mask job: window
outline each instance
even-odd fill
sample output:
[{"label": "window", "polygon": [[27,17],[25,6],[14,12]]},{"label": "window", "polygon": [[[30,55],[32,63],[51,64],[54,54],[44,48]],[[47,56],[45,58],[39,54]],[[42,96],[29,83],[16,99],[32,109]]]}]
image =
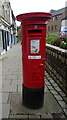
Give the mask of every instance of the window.
[{"label": "window", "polygon": [[52,21],[54,21],[54,17],[52,17]]},{"label": "window", "polygon": [[5,16],[5,10],[3,4],[2,6],[2,12],[3,10],[2,14],[4,18]]},{"label": "window", "polygon": [[2,31],[0,31],[0,52],[1,52],[3,48],[2,43]]},{"label": "window", "polygon": [[58,16],[55,16],[55,20],[58,20]]},{"label": "window", "polygon": [[48,28],[48,31],[50,31],[50,25]]},{"label": "window", "polygon": [[7,10],[5,10],[5,14],[6,20],[8,19]]},{"label": "window", "polygon": [[55,25],[55,30],[57,30],[57,25]]},{"label": "window", "polygon": [[53,20],[54,22],[54,18],[53,16]]},{"label": "window", "polygon": [[7,15],[7,9],[6,11],[6,17]]},{"label": "window", "polygon": [[53,30],[53,26],[51,26],[51,30]]}]

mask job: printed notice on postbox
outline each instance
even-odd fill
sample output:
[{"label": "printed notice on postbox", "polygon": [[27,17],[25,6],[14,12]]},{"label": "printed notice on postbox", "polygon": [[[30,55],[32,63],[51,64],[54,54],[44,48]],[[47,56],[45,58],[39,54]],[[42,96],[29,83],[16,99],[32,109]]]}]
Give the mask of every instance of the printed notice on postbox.
[{"label": "printed notice on postbox", "polygon": [[30,45],[31,53],[39,53],[40,51],[40,40],[38,39],[32,39],[31,42],[31,47]]}]

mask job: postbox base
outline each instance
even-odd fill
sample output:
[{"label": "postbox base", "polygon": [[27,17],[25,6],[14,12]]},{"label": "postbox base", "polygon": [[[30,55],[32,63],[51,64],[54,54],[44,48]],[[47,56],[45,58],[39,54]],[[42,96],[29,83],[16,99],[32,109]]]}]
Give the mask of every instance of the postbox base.
[{"label": "postbox base", "polygon": [[31,109],[38,109],[42,107],[44,103],[44,87],[35,89],[28,88],[24,86],[22,87],[23,91],[22,95],[23,93],[22,98],[22,104],[27,107]]}]

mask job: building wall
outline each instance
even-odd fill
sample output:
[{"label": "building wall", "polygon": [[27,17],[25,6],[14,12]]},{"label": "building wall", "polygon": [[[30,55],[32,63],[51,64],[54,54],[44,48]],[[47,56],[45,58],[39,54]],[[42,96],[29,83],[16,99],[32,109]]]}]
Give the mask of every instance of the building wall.
[{"label": "building wall", "polygon": [[10,23],[10,11],[9,13],[10,9],[10,4],[9,0],[8,1],[6,0],[0,0],[0,16],[9,23]]},{"label": "building wall", "polygon": [[52,14],[52,19],[49,19],[47,27],[47,32],[50,33],[54,33],[62,31],[61,30],[61,21],[67,14],[67,8],[63,10],[62,10],[61,14],[59,11],[55,16],[54,13],[55,12],[57,11],[54,11],[50,14]]},{"label": "building wall", "polygon": [[[12,11],[11,6],[9,0],[0,0],[0,52],[1,54],[4,50],[7,51],[15,42],[16,44],[15,40],[16,40],[15,34],[13,34],[14,29],[16,25],[15,20],[15,16],[13,19],[12,14],[13,16],[15,15],[11,13],[13,12],[10,11]],[[11,27],[13,23],[14,27]]]},{"label": "building wall", "polygon": [[52,17],[53,18],[48,21],[47,30],[49,32],[60,32],[61,27],[60,29],[61,26],[61,22],[62,14],[60,14],[60,15]]},{"label": "building wall", "polygon": [[1,43],[0,49],[0,53],[4,51],[5,49],[7,52],[9,45],[10,38],[9,40],[10,29],[9,26],[10,28],[10,15],[9,10],[10,12],[10,6],[9,1],[4,0],[0,0],[0,11],[1,9],[0,14],[0,45]]}]

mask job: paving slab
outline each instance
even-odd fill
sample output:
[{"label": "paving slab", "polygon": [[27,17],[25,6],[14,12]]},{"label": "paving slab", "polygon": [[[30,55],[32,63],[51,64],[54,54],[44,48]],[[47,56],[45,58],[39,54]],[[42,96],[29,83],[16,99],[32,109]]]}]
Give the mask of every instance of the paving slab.
[{"label": "paving slab", "polygon": [[42,113],[40,114],[45,113],[51,113],[56,112],[62,110],[58,103],[57,102],[54,98],[52,94],[49,92],[50,93],[45,93],[45,94],[44,98],[45,96],[44,101],[44,106],[41,108],[37,110],[34,110],[26,108],[22,103],[22,95],[21,97],[22,92],[21,94],[16,93],[18,94],[12,93],[11,95],[11,99],[10,97],[11,102],[10,100],[11,106],[10,111],[12,112],[9,114],[37,114]]},{"label": "paving slab", "polygon": [[66,94],[62,91],[59,92],[59,93],[62,97],[66,97]]},{"label": "paving slab", "polygon": [[47,86],[51,86],[51,84],[47,81],[45,81],[45,83]]},{"label": "paving slab", "polygon": [[8,75],[4,74],[2,76],[2,80],[6,80],[6,76]]},{"label": "paving slab", "polygon": [[63,110],[65,113],[67,117],[67,109],[63,109]]},{"label": "paving slab", "polygon": [[[12,80],[16,79],[16,81],[18,77],[16,76],[18,75],[7,75],[6,78],[6,80]],[[12,69],[12,71],[13,71],[13,70]]]},{"label": "paving slab", "polygon": [[2,104],[0,102],[0,120],[2,119]]},{"label": "paving slab", "polygon": [[17,90],[17,85],[16,84],[10,85],[7,84],[7,85],[3,87],[2,92],[8,92],[8,93],[12,92],[16,92]]},{"label": "paving slab", "polygon": [[7,84],[10,85],[12,80],[2,80],[2,85],[6,86]]},{"label": "paving slab", "polygon": [[0,93],[0,104],[2,104],[2,93]]},{"label": "paving slab", "polygon": [[63,111],[59,112],[61,113],[54,113],[52,114],[53,118],[53,120],[67,120],[64,114],[63,115]]},{"label": "paving slab", "polygon": [[8,118],[9,116],[10,108],[10,104],[2,104],[2,118]]},{"label": "paving slab", "polygon": [[17,86],[18,88],[17,87],[18,91],[17,89],[18,92],[22,92],[22,85],[21,84]]},{"label": "paving slab", "polygon": [[61,107],[65,109],[66,103],[63,101],[58,101],[61,106]]},{"label": "paving slab", "polygon": [[38,115],[29,115],[29,119],[40,119],[40,116]]},{"label": "paving slab", "polygon": [[49,78],[50,82],[50,83],[55,84],[54,80],[50,79]]},{"label": "paving slab", "polygon": [[27,115],[10,115],[9,118],[13,119],[11,118],[16,119],[14,118],[18,119],[22,119],[20,118],[24,119],[28,119],[30,117]]},{"label": "paving slab", "polygon": [[[58,87],[57,83],[53,82],[55,83],[52,83],[53,87]],[[50,80],[50,82],[51,82],[51,81]]]},{"label": "paving slab", "polygon": [[52,86],[48,86],[49,90],[53,90],[54,88]]},{"label": "paving slab", "polygon": [[54,97],[58,100],[63,100],[61,96],[59,95],[54,95]]},{"label": "paving slab", "polygon": [[48,118],[52,119],[54,117],[50,114],[42,114],[41,117],[43,119],[45,118],[50,119]]},{"label": "paving slab", "polygon": [[67,105],[67,96],[64,96],[63,98]]},{"label": "paving slab", "polygon": [[45,84],[44,91],[45,92],[49,92],[48,88]]},{"label": "paving slab", "polygon": [[8,103],[9,93],[2,93],[2,102],[3,104],[7,104]]},{"label": "paving slab", "polygon": [[58,92],[53,89],[52,91],[51,89],[51,93],[54,95],[58,95]]},{"label": "paving slab", "polygon": [[58,87],[55,87],[55,91],[56,90],[59,92],[63,91]]}]

